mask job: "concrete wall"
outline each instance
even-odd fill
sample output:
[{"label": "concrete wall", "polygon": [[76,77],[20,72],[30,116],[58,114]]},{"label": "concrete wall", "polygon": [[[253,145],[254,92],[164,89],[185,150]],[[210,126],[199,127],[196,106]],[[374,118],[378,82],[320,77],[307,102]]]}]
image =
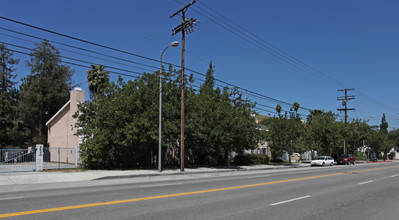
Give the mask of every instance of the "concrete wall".
[{"label": "concrete wall", "polygon": [[[79,145],[79,137],[75,135],[78,129],[74,127],[78,119],[72,117],[78,110],[78,103],[84,102],[85,98],[85,93],[82,89],[75,88],[70,94],[70,99],[69,104],[65,106],[48,124],[48,142],[50,149],[50,160],[53,162],[58,162],[59,159],[63,163],[75,163],[75,147]],[[60,148],[60,155],[58,155],[58,148]]]}]

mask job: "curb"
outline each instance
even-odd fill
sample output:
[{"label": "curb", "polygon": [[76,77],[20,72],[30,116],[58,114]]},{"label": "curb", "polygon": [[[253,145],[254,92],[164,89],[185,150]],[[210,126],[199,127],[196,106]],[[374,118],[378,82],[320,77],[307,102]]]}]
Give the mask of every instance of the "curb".
[{"label": "curb", "polygon": [[189,172],[183,171],[185,172],[180,172],[178,171],[174,173],[162,173],[140,174],[124,175],[110,176],[100,177],[92,180],[100,180],[117,179],[121,179],[138,177],[157,176],[181,175],[192,174],[216,173],[235,172],[252,171],[266,170],[279,169],[300,168],[307,167],[309,166],[291,165],[292,166],[286,165],[282,165],[280,166],[272,167],[258,168],[254,168],[250,169],[246,168],[238,168],[222,170],[223,169],[215,170]]}]

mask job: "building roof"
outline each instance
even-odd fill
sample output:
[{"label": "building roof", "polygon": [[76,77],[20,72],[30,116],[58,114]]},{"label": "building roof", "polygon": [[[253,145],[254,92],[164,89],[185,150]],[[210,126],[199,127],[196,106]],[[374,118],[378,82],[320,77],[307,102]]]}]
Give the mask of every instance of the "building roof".
[{"label": "building roof", "polygon": [[271,116],[262,115],[258,115],[257,117],[258,123],[259,123],[265,119],[270,117]]},{"label": "building roof", "polygon": [[49,122],[50,124],[52,120],[53,121],[63,110],[69,106],[70,102],[70,100],[55,114],[52,118],[48,119],[50,120],[46,122],[46,126],[48,126]]}]

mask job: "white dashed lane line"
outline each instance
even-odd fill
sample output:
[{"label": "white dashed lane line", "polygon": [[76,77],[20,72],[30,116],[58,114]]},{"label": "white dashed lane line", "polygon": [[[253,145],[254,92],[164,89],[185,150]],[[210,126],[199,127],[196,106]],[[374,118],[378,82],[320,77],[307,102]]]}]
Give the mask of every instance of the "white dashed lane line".
[{"label": "white dashed lane line", "polygon": [[362,184],[372,183],[374,181],[371,180],[369,181],[358,183],[358,185],[364,185]]},{"label": "white dashed lane line", "polygon": [[392,175],[391,178],[399,176],[398,175],[397,173],[396,175]]},{"label": "white dashed lane line", "polygon": [[311,197],[311,195],[307,195],[307,196],[300,197],[288,200],[275,203],[269,205],[272,206],[278,205],[282,204],[298,200],[307,198]]},{"label": "white dashed lane line", "polygon": [[0,198],[0,201],[5,200],[9,200],[18,199],[22,199],[25,197],[11,197],[7,198]]}]

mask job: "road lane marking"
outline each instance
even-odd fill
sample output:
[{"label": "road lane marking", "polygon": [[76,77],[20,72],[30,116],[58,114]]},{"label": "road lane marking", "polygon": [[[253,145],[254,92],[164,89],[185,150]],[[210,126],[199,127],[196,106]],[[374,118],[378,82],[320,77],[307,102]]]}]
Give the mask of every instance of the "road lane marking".
[{"label": "road lane marking", "polygon": [[298,200],[307,198],[311,197],[311,195],[307,195],[307,196],[300,197],[292,199],[279,202],[271,204],[269,205],[273,206],[282,204]]},{"label": "road lane marking", "polygon": [[358,183],[358,185],[364,185],[362,184],[372,183],[374,181],[371,180],[369,181]]},{"label": "road lane marking", "polygon": [[365,172],[379,170],[392,168],[396,168],[399,167],[399,166],[392,166],[388,167],[376,168],[363,170],[355,171],[347,172],[350,173],[356,173]]},{"label": "road lane marking", "polygon": [[25,197],[11,197],[7,198],[0,198],[0,201],[5,200],[9,200],[18,199],[22,199]]},{"label": "road lane marking", "polygon": [[184,184],[182,183],[171,183],[167,184],[160,184],[146,185],[138,186],[141,188],[156,187],[168,186],[179,185]]},{"label": "road lane marking", "polygon": [[[36,214],[60,211],[77,209],[110,205],[126,203],[142,201],[158,199],[166,198],[183,196],[188,195],[201,194],[205,193],[222,191],[252,187],[268,185],[305,180],[315,179],[320,178],[348,174],[341,171],[341,173],[328,174],[324,175],[315,176],[284,180],[254,184],[238,186],[223,188],[212,189],[199,191],[196,191],[181,193],[164,195],[147,197],[138,198],[123,200],[119,200],[106,202],[77,205],[61,207],[44,209],[35,210],[18,212],[10,213],[0,214],[0,218],[12,217],[19,216]],[[377,170],[393,168],[397,168],[398,166],[393,166],[389,167],[380,168],[357,171],[353,172],[363,172]]]},{"label": "road lane marking", "polygon": [[399,176],[398,175],[397,173],[396,175],[392,175],[391,178]]}]

